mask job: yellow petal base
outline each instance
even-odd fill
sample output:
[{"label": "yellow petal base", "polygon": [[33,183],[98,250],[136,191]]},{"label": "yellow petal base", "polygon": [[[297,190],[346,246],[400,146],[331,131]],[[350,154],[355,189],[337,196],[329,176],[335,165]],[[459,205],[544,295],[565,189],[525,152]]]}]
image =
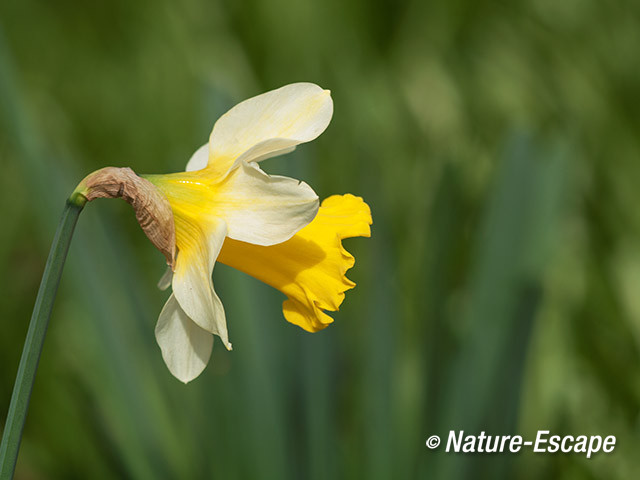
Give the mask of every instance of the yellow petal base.
[{"label": "yellow petal base", "polygon": [[260,246],[226,238],[218,258],[221,262],[246,273],[283,292],[288,298],[283,304],[283,312],[286,320],[310,332],[317,332],[334,321],[325,311],[337,311],[345,296],[345,292],[356,285],[344,275],[355,263],[354,257],[342,247],[341,239],[360,236],[369,237],[372,220],[369,206],[359,197],[347,194],[332,196],[324,200],[314,220],[286,242],[271,246]]}]

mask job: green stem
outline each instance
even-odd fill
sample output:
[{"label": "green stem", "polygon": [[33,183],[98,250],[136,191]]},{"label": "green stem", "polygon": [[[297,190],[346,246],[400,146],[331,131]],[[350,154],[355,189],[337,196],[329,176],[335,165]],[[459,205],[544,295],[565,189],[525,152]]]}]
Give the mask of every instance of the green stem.
[{"label": "green stem", "polygon": [[0,448],[0,480],[11,480],[13,477],[29,402],[37,368],[53,305],[65,261],[77,220],[85,201],[82,197],[72,197],[66,205],[52,244],[38,293],[21,358]]}]

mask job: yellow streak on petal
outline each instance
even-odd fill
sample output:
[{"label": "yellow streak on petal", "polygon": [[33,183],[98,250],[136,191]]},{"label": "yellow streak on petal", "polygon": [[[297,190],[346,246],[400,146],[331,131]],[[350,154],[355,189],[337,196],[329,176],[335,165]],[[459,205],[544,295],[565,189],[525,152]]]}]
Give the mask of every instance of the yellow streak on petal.
[{"label": "yellow streak on petal", "polygon": [[369,237],[372,220],[369,206],[359,197],[349,195],[333,196],[324,200],[314,220],[286,242],[271,246],[259,246],[226,238],[217,260],[244,272],[283,292],[289,298],[283,304],[284,317],[290,322],[312,332],[321,330],[334,320],[324,311],[337,311],[344,298],[345,292],[356,285],[345,276],[347,270],[354,265],[354,257],[342,247],[341,239],[359,236]]},{"label": "yellow streak on petal", "polygon": [[[213,218],[216,205],[220,198],[220,191],[225,179],[208,175],[202,170],[160,175],[149,175],[143,176],[152,183],[166,196],[173,211],[174,217],[181,217],[186,221],[197,223]],[[181,248],[179,239],[177,238],[178,248]],[[176,225],[176,233],[177,237],[179,228]]]}]

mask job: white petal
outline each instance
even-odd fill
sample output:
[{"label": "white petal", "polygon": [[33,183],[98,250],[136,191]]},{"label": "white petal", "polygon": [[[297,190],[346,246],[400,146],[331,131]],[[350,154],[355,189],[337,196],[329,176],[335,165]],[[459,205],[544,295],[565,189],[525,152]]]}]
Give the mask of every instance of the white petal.
[{"label": "white petal", "polygon": [[220,174],[225,173],[242,154],[245,161],[257,161],[287,152],[299,144],[311,141],[320,135],[327,128],[333,113],[333,103],[329,92],[312,83],[294,83],[243,101],[224,114],[215,124],[210,137],[210,165]]},{"label": "white petal", "polygon": [[185,171],[193,171],[200,170],[206,167],[208,163],[209,153],[209,144],[207,143],[200,147],[192,156],[187,163]]},{"label": "white petal", "polygon": [[202,329],[191,320],[182,309],[173,294],[171,295],[164,307],[160,315],[155,331],[157,342],[161,349],[163,358],[171,373],[182,382],[186,383],[196,378],[204,369],[209,361],[213,344],[213,338],[212,334]]},{"label": "white petal", "polygon": [[284,242],[312,221],[317,213],[319,205],[317,194],[305,183],[288,177],[276,176],[269,176],[254,163],[241,162],[217,188],[216,197],[215,213],[227,222],[227,234],[230,238],[254,244],[267,246]]},{"label": "white petal", "polygon": [[[273,153],[267,149],[265,149],[262,145],[271,141],[266,141],[251,149],[240,157],[236,162],[238,162],[238,160],[243,161],[247,158],[251,157],[249,161],[255,162],[259,162],[268,158],[270,158],[276,155],[283,155],[292,152],[296,149],[296,146],[285,147],[275,153]],[[258,150],[264,150],[267,152],[259,156],[260,151]],[[258,155],[257,157],[254,155]]]},{"label": "white petal", "polygon": [[232,345],[229,343],[224,308],[214,290],[211,276],[213,268],[226,234],[226,226],[224,221],[196,222],[191,223],[180,217],[176,217],[174,221],[183,223],[180,227],[183,232],[182,244],[176,260],[176,265],[172,282],[173,292],[182,309],[197,325],[208,332],[218,335],[230,351]]},{"label": "white petal", "polygon": [[159,280],[157,284],[157,288],[163,291],[167,289],[171,285],[173,276],[173,272],[170,267],[168,267],[165,272]]}]

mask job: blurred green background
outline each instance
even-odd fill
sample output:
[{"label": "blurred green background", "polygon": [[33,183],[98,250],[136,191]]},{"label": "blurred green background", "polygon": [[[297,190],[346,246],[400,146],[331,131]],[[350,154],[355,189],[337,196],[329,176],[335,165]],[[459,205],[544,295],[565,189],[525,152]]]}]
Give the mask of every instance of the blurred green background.
[{"label": "blurred green background", "polygon": [[[335,106],[333,123],[319,139],[287,156],[263,163],[265,170],[306,180],[322,197],[348,192],[363,196],[373,209],[373,238],[345,241],[357,262],[349,275],[357,284],[328,329],[311,335],[283,321],[280,293],[220,264],[213,275],[227,312],[233,353],[216,341],[212,360],[202,376],[186,387],[169,375],[153,336],[154,324],[168,294],[155,289],[165,261],[142,234],[128,205],[120,201],[92,202],[81,216],[53,314],[32,399],[16,479],[162,479],[167,478],[285,479],[640,478],[640,64],[640,4],[631,0],[413,1],[368,0],[136,1],[5,0],[0,3],[0,267],[0,426],[4,422],[28,322],[52,237],[66,197],[85,174],[104,166],[129,166],[141,174],[180,171],[193,151],[206,141],[215,119],[240,100],[295,81],[310,81],[332,90]],[[540,428],[561,435],[616,435],[616,451],[589,459],[577,454],[448,455],[425,447],[426,437],[453,429],[533,437]]]}]

